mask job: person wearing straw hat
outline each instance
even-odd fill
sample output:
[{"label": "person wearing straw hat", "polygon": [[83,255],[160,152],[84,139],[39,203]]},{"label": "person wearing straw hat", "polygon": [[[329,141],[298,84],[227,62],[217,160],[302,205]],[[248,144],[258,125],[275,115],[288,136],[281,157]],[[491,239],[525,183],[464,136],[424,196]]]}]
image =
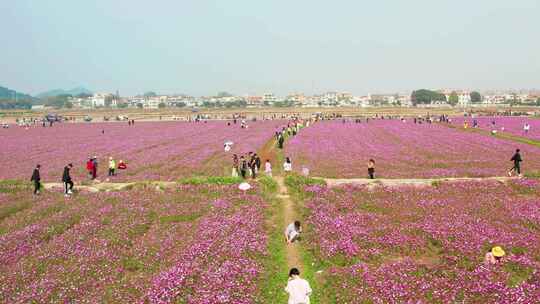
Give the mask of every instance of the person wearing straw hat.
[{"label": "person wearing straw hat", "polygon": [[498,246],[494,246],[490,251],[486,253],[485,257],[484,262],[487,265],[500,263],[502,259],[505,255],[505,252],[502,247]]}]

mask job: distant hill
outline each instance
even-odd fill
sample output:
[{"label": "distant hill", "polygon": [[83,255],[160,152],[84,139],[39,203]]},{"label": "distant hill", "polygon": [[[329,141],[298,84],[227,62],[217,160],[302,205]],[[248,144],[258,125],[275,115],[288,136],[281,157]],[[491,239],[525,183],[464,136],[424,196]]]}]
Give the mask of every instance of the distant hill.
[{"label": "distant hill", "polygon": [[33,104],[37,104],[39,101],[38,99],[30,95],[26,94],[7,88],[0,86],[0,109],[29,109]]},{"label": "distant hill", "polygon": [[57,89],[41,93],[35,96],[39,98],[53,97],[61,95],[69,95],[76,96],[82,94],[88,94],[92,96],[93,92],[85,88],[81,87],[77,87],[70,90]]}]

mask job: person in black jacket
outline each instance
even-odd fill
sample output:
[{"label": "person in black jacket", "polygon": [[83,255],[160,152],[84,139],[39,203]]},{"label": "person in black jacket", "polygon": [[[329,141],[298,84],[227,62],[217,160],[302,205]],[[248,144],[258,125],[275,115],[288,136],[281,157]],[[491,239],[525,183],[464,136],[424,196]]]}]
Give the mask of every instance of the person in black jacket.
[{"label": "person in black jacket", "polygon": [[70,174],[70,171],[73,166],[71,163],[64,167],[64,169],[62,179],[64,186],[64,193],[67,197],[68,196],[73,193],[72,192],[74,184],[72,181]]},{"label": "person in black jacket", "polygon": [[247,178],[246,177],[246,174],[248,169],[248,165],[246,160],[243,155],[242,157],[241,155],[240,162],[240,173],[243,179]]},{"label": "person in black jacket", "polygon": [[259,156],[255,153],[255,164],[257,171],[257,173],[260,172],[261,166],[261,160]]},{"label": "person in black jacket", "polygon": [[511,176],[513,172],[516,172],[520,178],[522,176],[521,173],[521,167],[520,163],[522,162],[522,158],[520,154],[520,149],[516,149],[516,151],[514,155],[512,156],[511,161],[513,161],[514,165],[510,171],[508,173],[509,176]]},{"label": "person in black jacket", "polygon": [[31,176],[31,181],[34,182],[34,190],[33,194],[37,196],[40,192],[41,185],[40,180],[40,166],[38,163],[36,167],[33,171],[32,178]]}]

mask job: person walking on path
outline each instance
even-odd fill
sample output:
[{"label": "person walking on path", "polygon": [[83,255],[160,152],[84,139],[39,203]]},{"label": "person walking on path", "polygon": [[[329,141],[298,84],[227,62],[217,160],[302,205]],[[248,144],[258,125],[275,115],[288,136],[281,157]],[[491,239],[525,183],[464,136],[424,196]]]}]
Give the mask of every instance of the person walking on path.
[{"label": "person walking on path", "polygon": [[286,157],[286,161],[284,162],[283,166],[285,173],[288,173],[292,171],[292,163],[289,157]]},{"label": "person walking on path", "polygon": [[35,168],[31,177],[31,180],[34,184],[34,189],[33,194],[35,195],[39,195],[40,193],[41,184],[40,181],[40,167],[41,167],[38,163]]},{"label": "person walking on path", "polygon": [[109,167],[108,176],[115,176],[116,166],[116,161],[112,158],[114,157],[109,157]]},{"label": "person walking on path", "polygon": [[296,268],[292,268],[289,272],[289,279],[285,290],[289,295],[288,304],[309,304],[310,302],[309,296],[311,295],[312,291],[309,282],[301,278],[300,277],[300,271]]},{"label": "person walking on path", "polygon": [[88,174],[89,179],[94,179],[94,163],[92,158],[90,157],[86,164],[86,167]]},{"label": "person walking on path", "polygon": [[368,172],[369,179],[374,179],[375,169],[375,161],[372,159],[370,159],[367,164]]},{"label": "person walking on path", "polygon": [[520,178],[522,176],[521,171],[521,166],[522,158],[520,153],[520,149],[516,149],[516,151],[514,155],[512,156],[511,161],[513,161],[514,164],[512,168],[508,173],[509,176],[512,176],[512,172],[516,172]]},{"label": "person walking on path", "polygon": [[272,167],[269,159],[267,159],[265,165],[265,174],[270,177],[272,177]]},{"label": "person walking on path", "polygon": [[300,234],[302,231],[301,225],[300,221],[293,221],[295,222],[289,224],[286,228],[284,234],[285,232],[285,237],[288,244],[290,244],[294,242],[299,240]]},{"label": "person walking on path", "polygon": [[284,139],[284,138],[283,134],[280,134],[278,138],[278,147],[279,149],[283,149]]},{"label": "person walking on path", "polygon": [[73,193],[72,192],[74,184],[70,175],[70,171],[73,166],[71,163],[64,167],[64,169],[62,179],[62,180],[64,187],[64,193],[66,197]]},{"label": "person walking on path", "polygon": [[94,156],[92,160],[93,165],[92,172],[92,179],[94,179],[94,181],[97,177],[97,173],[98,163],[97,156]]}]

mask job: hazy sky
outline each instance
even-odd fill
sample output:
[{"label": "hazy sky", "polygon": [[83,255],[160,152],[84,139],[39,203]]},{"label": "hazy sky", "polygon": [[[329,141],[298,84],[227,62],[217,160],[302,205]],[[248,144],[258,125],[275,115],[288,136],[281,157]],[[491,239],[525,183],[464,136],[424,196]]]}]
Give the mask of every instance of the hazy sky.
[{"label": "hazy sky", "polygon": [[150,90],[160,93],[184,93],[196,95],[210,95],[225,90],[238,94],[271,92],[285,94],[294,91],[310,93],[332,90],[341,90],[359,94],[437,87],[468,88],[540,88],[540,0],[352,0],[348,1],[290,0],[226,0],[218,1],[196,0],[0,0],[0,85],[35,94],[50,89],[83,86],[96,91],[119,91],[123,95],[135,94]]}]

